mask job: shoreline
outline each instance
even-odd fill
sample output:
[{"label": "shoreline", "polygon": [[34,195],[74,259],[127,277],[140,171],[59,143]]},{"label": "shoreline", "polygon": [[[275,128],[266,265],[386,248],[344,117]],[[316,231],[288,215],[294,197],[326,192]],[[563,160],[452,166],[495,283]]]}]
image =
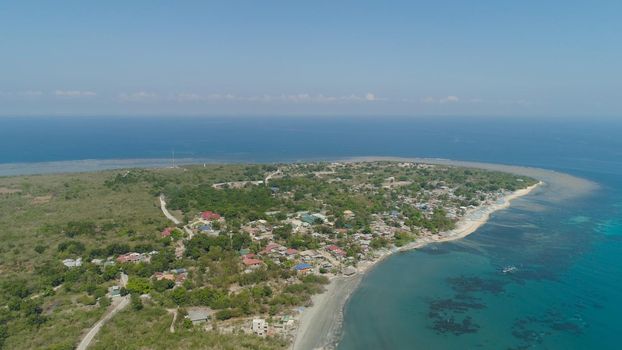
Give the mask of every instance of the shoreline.
[{"label": "shoreline", "polygon": [[336,347],[340,337],[344,308],[349,298],[367,272],[395,253],[403,252],[424,247],[428,244],[446,242],[461,239],[473,233],[488,221],[493,213],[508,208],[513,200],[526,196],[539,186],[544,185],[544,181],[540,181],[534,185],[506,194],[495,203],[479,207],[470,211],[459,221],[454,229],[438,234],[436,238],[430,236],[419,239],[404,246],[390,250],[381,250],[378,258],[373,261],[366,262],[357,267],[357,273],[352,276],[335,276],[326,287],[326,291],[312,297],[313,305],[302,312],[293,342],[289,348],[295,350],[320,349],[332,349]]}]

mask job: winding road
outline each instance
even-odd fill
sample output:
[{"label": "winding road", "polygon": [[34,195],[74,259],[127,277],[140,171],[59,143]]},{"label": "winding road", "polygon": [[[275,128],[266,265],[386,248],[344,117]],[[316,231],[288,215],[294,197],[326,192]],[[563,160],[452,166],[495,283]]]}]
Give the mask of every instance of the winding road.
[{"label": "winding road", "polygon": [[166,203],[165,198],[163,194],[162,193],[159,197],[161,209],[164,215],[176,225],[180,224],[182,222],[176,218],[168,211],[166,207]]},{"label": "winding road", "polygon": [[[124,309],[129,304],[130,300],[130,295],[126,295],[126,296],[113,300],[112,309],[109,311],[96,323],[93,326],[81,340],[76,350],[86,350],[94,338],[98,333],[103,325],[120,311]],[[120,278],[120,283],[122,287],[126,287],[128,280],[128,275],[122,272]]]},{"label": "winding road", "polygon": [[269,181],[272,177],[280,174],[281,173],[280,169],[276,169],[278,170],[272,173],[271,173],[265,177],[264,182],[265,186],[267,186]]},{"label": "winding road", "polygon": [[79,350],[86,350],[94,338],[98,333],[103,325],[120,311],[124,309],[128,304],[129,306],[130,298],[128,294],[126,296],[119,298],[118,304],[114,306],[112,310],[110,311],[93,326],[80,342],[76,349]]}]

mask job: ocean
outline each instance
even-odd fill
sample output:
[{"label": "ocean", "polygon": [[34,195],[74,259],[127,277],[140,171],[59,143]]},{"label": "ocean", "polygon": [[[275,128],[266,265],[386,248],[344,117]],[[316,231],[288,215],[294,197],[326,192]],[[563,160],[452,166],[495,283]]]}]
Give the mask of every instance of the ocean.
[{"label": "ocean", "polygon": [[267,117],[193,118],[100,117],[80,118],[25,117],[0,119],[0,175],[57,171],[91,170],[132,165],[167,165],[174,151],[179,162],[272,162],[343,158],[357,156],[433,157],[545,168],[584,178],[599,184],[595,190],[575,196],[544,189],[513,202],[511,208],[493,214],[490,221],[467,238],[394,255],[374,268],[365,277],[345,307],[342,338],[337,348],[344,350],[355,349],[619,349],[617,337],[622,326],[622,250],[622,122],[609,119],[572,120],[568,119],[439,117],[419,118],[376,117],[302,118]]}]

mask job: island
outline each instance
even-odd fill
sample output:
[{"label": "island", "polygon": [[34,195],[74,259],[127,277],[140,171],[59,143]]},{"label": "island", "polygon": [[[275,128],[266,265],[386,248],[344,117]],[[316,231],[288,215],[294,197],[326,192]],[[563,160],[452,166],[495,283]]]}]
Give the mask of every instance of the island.
[{"label": "island", "polygon": [[511,200],[531,192],[541,182],[529,176],[478,168],[408,161],[379,160],[274,164],[203,164],[154,169],[132,169],[95,172],[1,177],[0,187],[0,348],[13,349],[175,349],[198,348],[231,349],[274,349],[315,347],[319,336],[322,342],[334,341],[342,306],[364,272],[392,253],[466,236],[478,229],[494,211],[507,207]]}]

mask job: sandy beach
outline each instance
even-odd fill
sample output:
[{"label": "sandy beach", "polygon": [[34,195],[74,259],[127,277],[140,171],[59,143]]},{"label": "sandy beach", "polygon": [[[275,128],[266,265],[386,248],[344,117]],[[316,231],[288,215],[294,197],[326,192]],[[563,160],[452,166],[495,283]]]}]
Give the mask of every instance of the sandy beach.
[{"label": "sandy beach", "polygon": [[351,158],[346,161],[409,161],[432,164],[460,166],[500,171],[530,176],[541,181],[537,184],[509,193],[495,203],[479,207],[466,213],[453,230],[441,233],[439,235],[424,237],[398,249],[380,251],[378,258],[374,261],[359,264],[357,274],[349,277],[341,276],[333,278],[324,293],[313,297],[313,305],[302,312],[292,350],[329,349],[335,348],[339,339],[344,307],[349,297],[367,271],[394,253],[420,248],[428,244],[460,239],[474,232],[488,221],[491,215],[495,212],[509,207],[512,201],[529,194],[537,188],[547,187],[547,191],[553,191],[557,194],[567,192],[569,197],[595,189],[597,185],[589,181],[565,174],[543,169],[482,163],[455,161],[439,159],[404,158],[384,157]]}]

